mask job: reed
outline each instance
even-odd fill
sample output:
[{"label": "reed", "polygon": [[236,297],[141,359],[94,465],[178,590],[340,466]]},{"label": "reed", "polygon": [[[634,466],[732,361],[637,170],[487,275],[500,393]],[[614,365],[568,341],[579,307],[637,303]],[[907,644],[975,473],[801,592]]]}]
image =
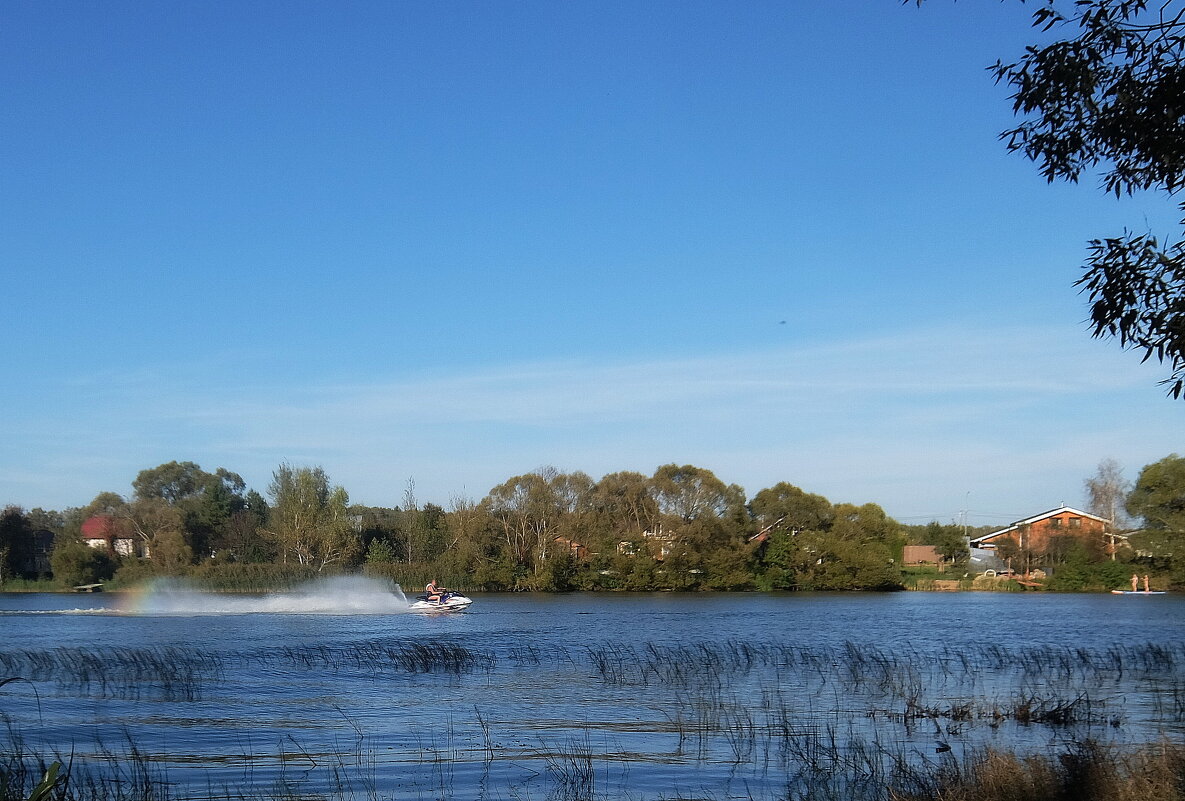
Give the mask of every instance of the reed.
[{"label": "reed", "polygon": [[547,771],[552,783],[549,799],[553,801],[595,801],[597,784],[594,766],[594,753],[587,731],[583,740],[572,740],[566,749],[546,752],[544,757]]},{"label": "reed", "polygon": [[[197,700],[211,684],[252,665],[285,675],[351,673],[380,683],[408,675],[424,677],[405,683],[414,690],[473,682],[467,676],[526,683],[538,677],[555,692],[565,692],[572,681],[593,699],[649,698],[656,721],[633,721],[646,736],[670,746],[661,754],[606,754],[591,745],[604,725],[565,721],[556,742],[538,751],[524,750],[475,706],[473,721],[462,720],[421,735],[415,751],[417,791],[427,798],[471,797],[473,788],[461,780],[479,759],[485,774],[504,765],[527,765],[556,801],[588,801],[632,797],[627,775],[636,764],[662,760],[743,776],[751,790],[721,792],[721,797],[826,799],[993,801],[1011,796],[957,795],[994,782],[992,770],[1030,770],[1025,792],[1100,784],[1083,776],[1111,776],[1108,793],[1154,774],[1165,787],[1181,762],[1179,750],[1157,745],[1134,751],[1094,744],[1092,751],[1042,751],[1046,742],[1095,742],[1123,723],[1108,704],[1134,684],[1157,702],[1159,719],[1181,721],[1185,700],[1180,674],[1185,664],[1185,644],[1132,644],[1097,650],[1040,646],[1019,648],[993,643],[937,653],[845,643],[830,647],[736,640],[693,643],[594,644],[569,648],[517,642],[499,648],[481,647],[450,637],[383,637],[349,646],[328,644],[255,648],[210,654],[191,648],[21,648],[0,652],[0,675],[21,675],[87,696]],[[193,791],[168,784],[130,738],[119,750],[72,762],[64,755],[33,756],[17,742],[0,765],[1,801],[26,797],[54,758],[69,767],[68,791],[55,786],[60,801],[124,801],[103,782],[114,782],[143,801]],[[244,799],[308,798],[306,775],[315,775],[320,797],[379,800],[381,761],[361,727],[348,721],[348,743],[305,748],[289,737],[275,759],[288,773],[262,791],[252,782],[206,794]],[[1025,750],[1015,755],[981,748],[992,735],[1015,734]],[[535,797],[538,787],[515,786],[511,784],[486,793],[491,798]]]},{"label": "reed", "polygon": [[[1185,794],[1185,746],[1162,741],[1131,750],[1086,740],[1047,752],[1024,755],[988,748],[969,751],[961,756],[924,757],[900,743],[868,738],[849,725],[787,727],[781,740],[782,758],[765,763],[776,780],[768,792],[755,789],[743,796],[752,799],[819,801],[1087,801],[1179,801]],[[53,766],[29,751],[10,727],[8,743],[0,752],[0,801],[24,801],[42,787],[42,801],[168,801],[203,798],[235,799],[239,801],[295,801],[299,799],[393,799],[379,790],[377,757],[361,735],[348,748],[330,753],[312,753],[289,737],[275,758],[282,767],[279,777],[263,787],[253,784],[249,776],[239,785],[181,789],[127,736],[119,749],[101,746],[85,761],[58,754],[62,778],[46,789],[44,778]],[[586,728],[584,735],[536,753],[545,765],[541,798],[569,801],[643,797],[601,781],[596,765],[603,758]],[[470,789],[456,787],[455,769],[468,757],[453,746],[451,725],[418,744],[419,762],[429,770],[430,781],[421,787],[421,797],[447,799],[471,797]],[[739,716],[719,726],[727,732],[738,732],[736,757],[753,760],[761,757],[747,745],[757,725]],[[535,798],[530,789],[513,782],[487,789],[492,798]],[[319,791],[307,790],[315,773]],[[707,791],[695,794],[694,798],[716,797]],[[732,791],[718,797],[737,797]]]},{"label": "reed", "polygon": [[280,592],[294,589],[326,575],[310,567],[292,564],[250,563],[233,562],[229,563],[207,562],[192,569],[185,577],[186,584],[196,590],[212,592],[251,593]]},{"label": "reed", "polygon": [[205,683],[222,678],[222,659],[199,650],[172,646],[160,646],[151,648],[59,648],[39,650],[28,649],[0,652],[0,671],[22,675],[32,682],[52,681],[61,688],[67,688],[86,696],[127,699],[154,698],[165,700],[198,700]]},{"label": "reed", "polygon": [[263,650],[241,656],[246,660],[272,665],[285,665],[297,668],[338,670],[342,669],[363,670],[377,676],[390,671],[405,673],[431,673],[461,675],[493,670],[498,658],[491,652],[474,649],[446,640],[385,639],[348,647],[313,645]]}]

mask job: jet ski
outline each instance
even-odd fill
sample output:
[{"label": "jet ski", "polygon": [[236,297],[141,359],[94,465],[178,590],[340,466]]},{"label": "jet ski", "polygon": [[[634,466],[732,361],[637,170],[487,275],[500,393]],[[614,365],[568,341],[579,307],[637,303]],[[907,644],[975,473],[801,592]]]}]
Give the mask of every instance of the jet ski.
[{"label": "jet ski", "polygon": [[443,591],[438,596],[438,600],[431,600],[429,595],[423,594],[417,596],[415,601],[408,606],[411,611],[463,611],[471,605],[472,600],[462,593],[454,591]]}]

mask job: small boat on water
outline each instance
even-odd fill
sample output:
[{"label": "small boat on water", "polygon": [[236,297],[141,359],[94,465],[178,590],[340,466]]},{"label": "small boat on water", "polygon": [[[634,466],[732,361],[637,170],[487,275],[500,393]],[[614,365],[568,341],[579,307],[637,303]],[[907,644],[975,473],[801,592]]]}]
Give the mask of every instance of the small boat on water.
[{"label": "small boat on water", "polygon": [[464,611],[472,604],[472,600],[461,592],[443,591],[434,601],[428,594],[421,594],[410,604],[409,609],[415,611],[447,611],[451,612]]},{"label": "small boat on water", "polygon": [[1162,595],[1167,593],[1164,591],[1151,591],[1111,590],[1111,594],[1122,595],[1144,596],[1145,595]]}]

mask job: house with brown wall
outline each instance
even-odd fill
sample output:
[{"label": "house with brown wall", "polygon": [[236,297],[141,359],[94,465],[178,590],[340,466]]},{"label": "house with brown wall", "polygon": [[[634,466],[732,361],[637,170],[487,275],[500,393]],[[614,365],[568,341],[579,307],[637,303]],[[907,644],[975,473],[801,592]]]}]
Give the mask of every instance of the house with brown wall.
[{"label": "house with brown wall", "polygon": [[970,541],[970,547],[994,551],[1003,541],[1010,541],[1020,548],[1037,553],[1044,552],[1054,538],[1068,536],[1077,537],[1089,542],[1102,544],[1111,522],[1104,518],[1066,506],[1060,507],[1016,522],[1006,527]]},{"label": "house with brown wall", "polygon": [[903,563],[906,565],[924,565],[928,564],[937,565],[944,561],[942,557],[938,552],[935,546],[923,545],[905,545],[903,552]]}]

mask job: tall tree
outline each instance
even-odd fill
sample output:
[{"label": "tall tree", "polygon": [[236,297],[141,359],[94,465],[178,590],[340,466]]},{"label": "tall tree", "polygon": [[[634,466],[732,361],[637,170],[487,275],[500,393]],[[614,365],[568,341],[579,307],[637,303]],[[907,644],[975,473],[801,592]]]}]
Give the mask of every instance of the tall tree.
[{"label": "tall tree", "polygon": [[1100,461],[1094,476],[1085,480],[1088,511],[1108,520],[1104,533],[1107,543],[1107,550],[1112,560],[1116,559],[1116,541],[1118,533],[1129,527],[1125,509],[1126,499],[1131,489],[1131,483],[1124,477],[1122,468],[1116,460],[1108,458]]},{"label": "tall tree", "polygon": [[62,532],[66,524],[65,515],[60,512],[52,510],[47,510],[37,507],[27,512],[26,516],[30,524],[34,529],[47,530],[56,534]]},{"label": "tall tree", "polygon": [[772,487],[759,491],[751,501],[750,506],[760,526],[773,526],[787,530],[825,530],[830,528],[835,516],[832,504],[823,496],[808,493],[797,487],[785,482],[780,482]]},{"label": "tall tree", "polygon": [[135,501],[132,505],[144,504],[148,507],[163,503],[178,510],[182,518],[182,532],[187,548],[198,557],[206,557],[217,549],[231,547],[226,540],[232,516],[246,508],[247,502],[243,495],[246,488],[244,480],[237,474],[221,467],[213,473],[206,472],[197,463],[172,461],[140,472],[133,482]]},{"label": "tall tree", "polygon": [[[1033,13],[1033,25],[1045,31],[1066,30],[1070,35],[1043,46],[1030,46],[1018,61],[992,67],[998,82],[1011,86],[1014,112],[1025,118],[1017,127],[1000,134],[1010,151],[1019,152],[1035,162],[1048,182],[1060,179],[1077,182],[1083,173],[1100,167],[1103,189],[1118,196],[1153,189],[1175,197],[1185,183],[1185,7],[1175,0],[1150,4],[1143,0],[1076,0],[1064,13],[1053,0],[1045,0]],[[1171,396],[1179,398],[1185,393],[1185,241],[1162,241],[1156,235],[1125,230],[1123,234],[1091,240],[1084,275],[1077,283],[1090,298],[1093,335],[1116,337],[1122,346],[1142,352],[1144,361],[1154,357],[1171,369],[1164,382]]]},{"label": "tall tree", "polygon": [[1133,535],[1133,543],[1156,556],[1178,560],[1185,559],[1185,458],[1173,454],[1143,468],[1127,501],[1127,512],[1143,521],[1143,530],[1137,535]]},{"label": "tall tree", "polygon": [[119,516],[126,521],[139,540],[141,549],[151,553],[163,547],[170,553],[168,561],[172,567],[191,560],[193,553],[192,548],[181,549],[175,544],[179,541],[184,541],[184,517],[180,510],[163,499],[159,498],[141,498],[124,507]]},{"label": "tall tree", "polygon": [[643,531],[650,530],[656,525],[658,514],[658,505],[651,488],[650,478],[639,473],[624,471],[605,475],[596,484],[591,493],[590,504],[599,521],[598,527],[613,538],[620,539],[639,536]]},{"label": "tall tree", "polygon": [[256,490],[251,490],[246,493],[243,508],[233,512],[230,518],[223,527],[217,543],[218,547],[225,550],[233,560],[243,562],[269,562],[277,555],[274,545],[261,532],[266,530],[270,515],[270,508],[262,496]]},{"label": "tall tree", "polygon": [[443,508],[430,503],[421,507],[415,495],[415,482],[413,478],[409,478],[405,487],[403,504],[399,514],[398,530],[404,545],[407,562],[429,562],[440,556],[446,544],[443,529]]},{"label": "tall tree", "polygon": [[13,578],[25,576],[34,551],[34,530],[23,510],[15,506],[8,506],[0,514],[0,585]]},{"label": "tall tree", "polygon": [[540,587],[540,577],[547,561],[558,553],[566,553],[566,549],[554,548],[556,538],[577,536],[578,520],[589,507],[593,481],[584,472],[564,473],[549,466],[534,472],[515,477],[492,489],[481,504],[499,531],[509,557],[521,575],[529,571],[531,577],[522,579],[524,588],[535,589]]},{"label": "tall tree", "polygon": [[728,513],[735,494],[709,470],[691,465],[668,464],[658,468],[652,479],[653,491],[661,512],[686,522],[705,516],[720,518]]},{"label": "tall tree", "polygon": [[118,515],[122,509],[127,506],[127,501],[115,492],[105,491],[99,493],[88,505],[82,508],[79,522],[84,522],[87,518],[97,515]]},{"label": "tall tree", "polygon": [[201,491],[211,477],[194,462],[181,462],[173,461],[140,472],[132,483],[136,498],[145,500],[150,499],[161,499],[173,505]]},{"label": "tall tree", "polygon": [[348,512],[349,500],[344,488],[330,485],[328,476],[321,467],[296,467],[283,463],[274,471],[269,490],[274,502],[269,515],[269,532],[285,555],[292,554],[298,563],[322,570],[330,564],[349,561],[361,552],[361,542]]}]

